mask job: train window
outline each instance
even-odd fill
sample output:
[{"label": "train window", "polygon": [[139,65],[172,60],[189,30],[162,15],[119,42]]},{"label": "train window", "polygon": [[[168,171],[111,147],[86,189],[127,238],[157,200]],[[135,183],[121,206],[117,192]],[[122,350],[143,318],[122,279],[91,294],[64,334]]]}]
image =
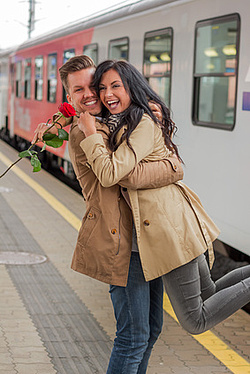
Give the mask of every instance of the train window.
[{"label": "train window", "polygon": [[67,49],[69,50],[65,50],[63,56],[63,63],[67,62],[70,58],[75,56],[75,49]]},{"label": "train window", "polygon": [[98,64],[98,47],[97,43],[91,43],[93,44],[85,45],[83,48],[83,54],[87,55],[88,56],[93,60],[96,65]]},{"label": "train window", "polygon": [[128,37],[118,39],[110,40],[109,43],[108,55],[110,59],[123,60],[129,61],[129,41]]},{"label": "train window", "polygon": [[15,85],[16,97],[21,97],[21,91],[22,75],[22,62],[20,61],[16,63],[16,76]]},{"label": "train window", "polygon": [[43,98],[43,57],[41,56],[39,56],[35,58],[35,100],[37,100],[41,101]]},{"label": "train window", "polygon": [[[67,49],[69,50],[65,50],[63,56],[63,64],[67,62],[70,58],[75,56],[75,49]],[[63,86],[62,93],[63,91],[62,100],[63,102],[67,102],[67,95],[65,90]]]},{"label": "train window", "polygon": [[31,60],[30,58],[25,60],[24,73],[25,78],[24,79],[24,96],[26,99],[30,99],[31,95]]},{"label": "train window", "polygon": [[193,123],[197,125],[220,128],[227,130],[233,130],[235,124],[236,110],[236,97],[239,48],[239,33],[240,23],[238,14],[234,14],[228,16],[216,18],[209,20],[201,21],[196,24],[195,37],[194,79],[193,92],[193,108],[192,115]]},{"label": "train window", "polygon": [[170,103],[171,77],[172,55],[173,33],[173,28],[164,28],[166,29],[157,30],[150,32],[146,32],[144,39],[144,48],[143,69],[143,73],[150,85],[158,94],[164,101],[169,107]]},{"label": "train window", "polygon": [[56,102],[56,98],[57,78],[57,55],[56,53],[48,56],[48,70],[47,74],[48,79],[47,96],[47,100],[50,102]]}]

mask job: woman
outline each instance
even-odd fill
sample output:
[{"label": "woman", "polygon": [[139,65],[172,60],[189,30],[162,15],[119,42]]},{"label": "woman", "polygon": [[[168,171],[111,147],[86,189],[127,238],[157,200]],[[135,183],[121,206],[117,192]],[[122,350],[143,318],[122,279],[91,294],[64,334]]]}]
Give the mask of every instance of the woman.
[{"label": "woman", "polygon": [[[132,210],[137,237],[137,242],[145,279],[150,280],[163,275],[164,285],[177,316],[182,326],[191,333],[196,334],[206,331],[223,320],[250,301],[250,266],[234,270],[215,283],[211,280],[210,273],[204,254],[208,248],[210,265],[213,261],[212,243],[220,232],[204,210],[197,196],[184,184],[178,182],[165,187],[148,190],[128,190],[127,200]],[[86,137],[80,144],[87,157],[90,166],[104,187],[110,187],[126,175],[141,161],[153,161],[168,157],[173,154],[180,158],[177,147],[172,140],[175,126],[170,117],[169,111],[161,100],[152,90],[141,74],[130,64],[124,61],[105,61],[98,66],[95,75],[95,87],[106,109],[107,123],[111,123],[112,131],[109,141],[109,146],[112,151],[111,156],[101,137],[96,133],[95,120],[86,113],[81,115],[78,125]],[[163,121],[159,124],[148,104],[148,100],[152,100],[162,107]]]}]

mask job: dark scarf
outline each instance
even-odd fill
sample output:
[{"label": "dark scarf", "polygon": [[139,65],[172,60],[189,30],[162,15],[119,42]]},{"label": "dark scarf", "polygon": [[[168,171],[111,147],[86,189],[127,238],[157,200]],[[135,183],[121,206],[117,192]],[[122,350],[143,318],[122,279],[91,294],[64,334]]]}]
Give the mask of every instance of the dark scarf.
[{"label": "dark scarf", "polygon": [[121,113],[117,114],[112,114],[107,117],[108,118],[103,118],[103,121],[109,128],[110,133],[112,133],[116,130],[120,123],[121,115]]}]

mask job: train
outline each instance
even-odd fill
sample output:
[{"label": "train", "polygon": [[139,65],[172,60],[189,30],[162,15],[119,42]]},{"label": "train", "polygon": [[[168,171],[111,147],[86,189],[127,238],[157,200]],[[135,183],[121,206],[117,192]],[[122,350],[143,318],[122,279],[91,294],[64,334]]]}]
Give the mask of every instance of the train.
[{"label": "train", "polygon": [[[249,21],[250,7],[250,0],[144,0],[125,5],[83,18],[50,32],[28,40],[20,45],[0,52],[0,118],[1,136],[18,145],[21,150],[29,144],[38,123],[45,122],[56,112],[60,103],[67,99],[58,74],[58,68],[73,55],[88,54],[97,64],[106,59],[125,59],[132,63],[146,78],[155,91],[162,97],[169,107],[178,130],[175,136],[175,142],[185,163],[184,170],[185,174],[184,182],[198,194],[205,208],[221,230],[220,241],[229,247],[235,249],[249,259],[250,253],[250,148],[247,143],[250,138],[250,50],[249,45],[250,25]],[[60,148],[47,148],[47,159],[57,163],[67,175],[72,176],[72,167],[68,155],[67,142]]]}]

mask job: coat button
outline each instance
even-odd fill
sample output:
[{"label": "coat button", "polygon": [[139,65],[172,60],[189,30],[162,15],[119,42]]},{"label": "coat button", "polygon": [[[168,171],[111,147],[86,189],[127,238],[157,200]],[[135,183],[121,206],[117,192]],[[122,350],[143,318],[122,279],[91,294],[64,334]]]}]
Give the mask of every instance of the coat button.
[{"label": "coat button", "polygon": [[145,226],[149,226],[150,224],[149,220],[144,220],[143,223]]},{"label": "coat button", "polygon": [[116,229],[112,229],[111,232],[114,236],[115,235],[117,231]]}]

